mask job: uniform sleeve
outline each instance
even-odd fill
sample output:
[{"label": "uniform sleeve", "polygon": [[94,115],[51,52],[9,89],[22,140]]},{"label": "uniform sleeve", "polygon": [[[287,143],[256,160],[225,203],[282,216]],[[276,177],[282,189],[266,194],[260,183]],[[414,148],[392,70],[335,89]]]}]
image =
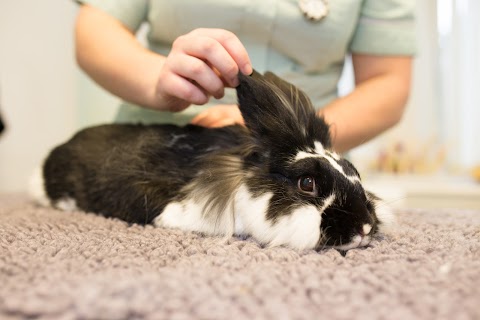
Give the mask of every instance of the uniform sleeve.
[{"label": "uniform sleeve", "polygon": [[148,6],[148,0],[76,0],[77,3],[90,5],[99,9],[103,11],[112,16],[120,21],[129,29],[135,32],[140,26],[147,18]]},{"label": "uniform sleeve", "polygon": [[357,27],[350,44],[350,51],[353,53],[359,53],[385,55],[413,55],[415,52],[415,25],[414,20],[415,0],[365,0],[362,7]]}]

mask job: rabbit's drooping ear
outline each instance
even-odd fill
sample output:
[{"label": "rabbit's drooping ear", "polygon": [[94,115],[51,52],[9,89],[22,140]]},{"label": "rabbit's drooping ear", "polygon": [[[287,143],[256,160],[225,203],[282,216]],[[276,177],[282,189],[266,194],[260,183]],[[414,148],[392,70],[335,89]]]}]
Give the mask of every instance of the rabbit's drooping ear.
[{"label": "rabbit's drooping ear", "polygon": [[294,86],[279,78],[272,73],[267,73],[264,77],[255,71],[251,76],[239,75],[240,84],[237,88],[238,101],[240,110],[247,126],[258,140],[269,149],[272,145],[277,147],[275,151],[290,150],[307,150],[315,147],[315,142],[320,142],[325,149],[331,146],[328,126],[323,119],[317,116],[307,95]]}]

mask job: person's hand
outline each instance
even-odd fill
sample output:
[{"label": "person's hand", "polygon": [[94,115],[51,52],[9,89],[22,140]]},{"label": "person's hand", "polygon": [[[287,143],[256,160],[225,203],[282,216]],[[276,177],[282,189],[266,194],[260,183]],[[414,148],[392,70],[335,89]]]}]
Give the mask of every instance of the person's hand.
[{"label": "person's hand", "polygon": [[191,32],[176,39],[173,43],[171,51],[165,60],[159,75],[155,95],[161,110],[180,111],[192,104],[202,105],[208,102],[211,95],[217,99],[223,97],[225,87],[236,87],[238,83],[238,72],[248,75],[252,73],[251,63],[246,50],[238,38],[231,32],[221,29],[196,29]]},{"label": "person's hand", "polygon": [[244,125],[244,121],[239,109],[237,105],[218,105],[207,109],[196,116],[190,123],[197,125],[211,128],[222,127],[237,124]]}]

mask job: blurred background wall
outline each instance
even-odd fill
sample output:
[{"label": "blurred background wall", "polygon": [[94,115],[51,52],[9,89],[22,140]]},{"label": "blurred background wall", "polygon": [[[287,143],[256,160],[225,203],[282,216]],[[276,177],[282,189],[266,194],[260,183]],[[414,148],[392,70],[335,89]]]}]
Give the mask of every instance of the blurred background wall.
[{"label": "blurred background wall", "polygon": [[351,154],[353,162],[359,167],[369,188],[382,195],[394,204],[423,207],[447,207],[480,208],[480,127],[478,123],[480,113],[480,0],[426,0],[417,2],[417,42],[418,52],[415,62],[411,96],[403,120],[397,127],[371,142],[354,150]]},{"label": "blurred background wall", "polygon": [[[480,164],[480,127],[478,123],[480,114],[480,0],[423,0],[417,2],[417,30],[418,48],[411,96],[406,113],[400,125],[373,141],[351,152],[350,157],[359,168],[370,187],[377,190],[393,202],[414,205],[459,206],[463,203],[466,207],[480,206],[480,186],[474,183],[470,173],[474,166]],[[1,0],[0,5],[0,111],[8,128],[0,138],[0,192],[16,192],[24,190],[29,176],[51,147],[65,140],[81,127],[111,121],[119,100],[99,88],[76,68],[73,47],[73,27],[77,7],[73,1],[55,0]],[[340,91],[348,92],[352,79],[351,72],[347,67]],[[416,197],[422,201],[412,202]]]},{"label": "blurred background wall", "polygon": [[77,126],[77,73],[74,61],[72,32],[76,7],[72,1],[56,0],[35,1],[31,0],[1,0],[0,5],[0,109],[7,128],[0,138],[0,191],[19,191],[25,188],[26,182],[34,167],[38,166],[46,151],[72,133]]}]

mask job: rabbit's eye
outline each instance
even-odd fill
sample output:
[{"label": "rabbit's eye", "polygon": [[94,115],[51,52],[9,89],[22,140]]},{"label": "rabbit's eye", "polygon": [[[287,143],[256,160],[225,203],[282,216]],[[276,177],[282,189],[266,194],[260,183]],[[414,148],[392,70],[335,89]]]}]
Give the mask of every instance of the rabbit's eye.
[{"label": "rabbit's eye", "polygon": [[315,181],[313,177],[309,176],[304,176],[298,179],[298,188],[303,192],[311,194],[315,192]]}]

